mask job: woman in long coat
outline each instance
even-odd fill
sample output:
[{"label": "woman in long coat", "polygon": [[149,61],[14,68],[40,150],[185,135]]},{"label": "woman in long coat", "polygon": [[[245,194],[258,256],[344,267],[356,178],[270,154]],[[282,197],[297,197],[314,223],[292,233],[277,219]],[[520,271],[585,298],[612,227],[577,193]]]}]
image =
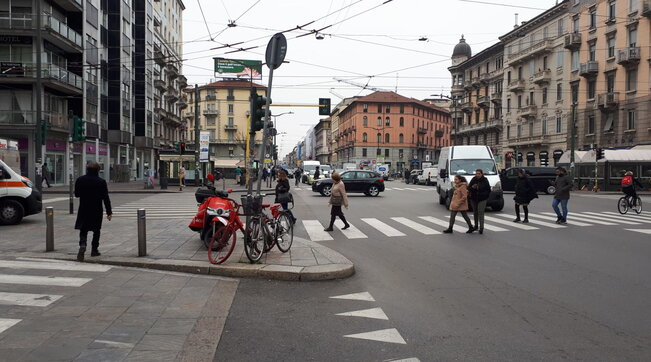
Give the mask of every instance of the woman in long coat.
[{"label": "woman in long coat", "polygon": [[344,183],[341,181],[341,177],[339,173],[334,173],[331,177],[334,183],[331,190],[331,195],[328,203],[331,205],[331,218],[329,226],[323,231],[333,231],[333,228],[336,217],[340,218],[344,224],[342,230],[350,228],[350,226],[345,217],[341,208],[344,206],[347,210],[349,205]]},{"label": "woman in long coat", "polygon": [[513,222],[520,222],[520,206],[522,206],[524,213],[524,219],[521,221],[524,223],[529,223],[528,216],[528,205],[534,198],[538,198],[533,182],[529,178],[526,174],[524,170],[520,169],[517,173],[517,178],[515,188],[515,194],[514,198],[515,204],[516,218]]},{"label": "woman in long coat", "polygon": [[77,257],[78,261],[83,261],[87,243],[87,236],[89,231],[93,231],[92,247],[91,256],[97,256],[101,255],[98,250],[103,213],[102,202],[106,210],[107,219],[110,221],[112,217],[112,210],[107,185],[105,180],[99,177],[99,165],[94,162],[90,162],[87,166],[86,175],[79,177],[75,183],[75,196],[80,199],[78,211],[75,225],[75,229],[80,230],[79,252]]},{"label": "woman in long coat", "polygon": [[457,174],[454,178],[455,188],[449,208],[451,212],[448,230],[444,230],[443,233],[452,233],[457,213],[460,212],[468,225],[469,229],[466,233],[472,233],[474,230],[473,226],[467,214],[468,206],[468,191],[466,178]]}]

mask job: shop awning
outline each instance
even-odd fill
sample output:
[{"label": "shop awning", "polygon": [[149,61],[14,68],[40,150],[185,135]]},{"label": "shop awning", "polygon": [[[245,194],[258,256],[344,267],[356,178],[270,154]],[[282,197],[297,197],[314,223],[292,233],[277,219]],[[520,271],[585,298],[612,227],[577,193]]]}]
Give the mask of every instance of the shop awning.
[{"label": "shop awning", "polygon": [[228,158],[228,159],[219,158],[214,160],[214,166],[218,168],[235,168],[238,166],[243,166],[244,162],[238,159],[232,159]]},{"label": "shop awning", "polygon": [[[194,154],[185,154],[181,156],[172,154],[162,154],[158,156],[161,161],[177,161],[181,158],[183,162],[194,162],[195,158]],[[214,161],[214,158],[211,157],[211,161]]]}]

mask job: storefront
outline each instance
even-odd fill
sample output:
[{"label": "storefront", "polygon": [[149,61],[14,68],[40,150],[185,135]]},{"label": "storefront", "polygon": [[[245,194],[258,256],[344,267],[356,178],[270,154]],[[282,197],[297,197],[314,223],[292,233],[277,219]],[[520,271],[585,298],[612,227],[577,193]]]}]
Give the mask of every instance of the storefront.
[{"label": "storefront", "polygon": [[67,140],[59,140],[51,139],[46,141],[46,146],[44,160],[44,168],[47,169],[47,177],[51,185],[63,185],[66,183],[67,173],[66,149],[67,145]]}]

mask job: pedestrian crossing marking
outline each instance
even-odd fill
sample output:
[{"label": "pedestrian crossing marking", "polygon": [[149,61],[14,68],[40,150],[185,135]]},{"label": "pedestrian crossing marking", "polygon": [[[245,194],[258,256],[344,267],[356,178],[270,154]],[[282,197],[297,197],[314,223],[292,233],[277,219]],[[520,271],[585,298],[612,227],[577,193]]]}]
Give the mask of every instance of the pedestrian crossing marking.
[{"label": "pedestrian crossing marking", "polygon": [[341,299],[350,300],[365,301],[374,302],[375,300],[369,292],[358,292],[360,293],[355,293],[328,297],[331,299]]},{"label": "pedestrian crossing marking", "polygon": [[[609,214],[608,217],[614,220],[620,221],[618,220],[632,221],[642,223],[651,224],[651,220],[649,220],[641,218],[634,218],[630,216],[626,215],[618,214]],[[603,213],[587,212],[591,214],[601,215]]]},{"label": "pedestrian crossing marking", "polygon": [[636,232],[646,234],[647,234],[651,235],[651,229],[624,229],[629,231]]},{"label": "pedestrian crossing marking", "polygon": [[515,223],[511,221],[508,221],[489,216],[485,216],[485,220],[487,220],[496,223],[506,225],[523,230],[538,230],[538,228],[524,224]]},{"label": "pedestrian crossing marking", "polygon": [[406,344],[406,342],[400,334],[397,329],[393,328],[388,329],[380,330],[370,332],[360,333],[356,334],[344,335],[344,337],[349,338],[362,339],[388,343],[402,344]]},{"label": "pedestrian crossing marking", "polygon": [[402,224],[411,228],[423,234],[427,235],[431,235],[440,234],[440,232],[424,225],[418,223],[406,218],[402,217],[392,217],[391,219]]},{"label": "pedestrian crossing marking", "polygon": [[[535,214],[529,213],[529,218],[549,220],[552,221],[556,221],[558,217],[554,216],[548,216],[539,214]],[[592,226],[592,224],[586,223],[570,220],[566,222],[571,225],[580,226]]]},{"label": "pedestrian crossing marking", "polygon": [[[600,219],[589,219],[583,221],[589,221],[590,223],[604,225],[618,225],[616,224],[611,222],[599,220]],[[549,212],[544,212],[541,214],[549,215],[555,218],[557,218],[557,216],[555,213]],[[571,220],[568,220],[568,224],[569,224]]]},{"label": "pedestrian crossing marking", "polygon": [[62,277],[36,276],[28,275],[0,274],[0,284],[22,284],[33,285],[58,286],[79,287],[92,280],[91,278]]},{"label": "pedestrian crossing marking", "polygon": [[419,359],[414,357],[415,358],[411,358],[391,360],[387,361],[388,362],[420,362],[420,360]]},{"label": "pedestrian crossing marking", "polygon": [[21,319],[12,319],[0,318],[0,333],[1,333],[13,326],[21,321]]},{"label": "pedestrian crossing marking", "polygon": [[385,223],[375,218],[362,218],[361,220],[365,222],[388,237],[405,236],[405,234]]},{"label": "pedestrian crossing marking", "polygon": [[[640,223],[639,222],[635,222],[623,220],[614,220],[609,216],[604,217],[600,216],[592,215],[588,213],[580,213],[576,212],[572,214],[585,218],[600,220],[608,220],[608,222],[615,221],[618,223],[630,225],[640,225]],[[618,224],[613,224],[616,225]]]},{"label": "pedestrian crossing marking", "polygon": [[344,222],[338,219],[335,222],[335,226],[349,239],[356,239],[369,238],[353,225],[349,223],[350,227],[345,230],[341,229],[344,227]]},{"label": "pedestrian crossing marking", "polygon": [[323,230],[324,228],[322,224],[317,220],[302,220],[305,229],[310,237],[311,241],[327,241],[334,240],[331,235],[327,232]]},{"label": "pedestrian crossing marking", "polygon": [[[628,211],[630,212],[627,215],[627,217],[636,220],[647,220],[651,221],[651,216],[648,215],[638,214],[633,211],[633,212]],[[625,216],[619,213],[607,211],[603,213],[613,215],[620,216]]]},{"label": "pedestrian crossing marking", "polygon": [[[427,216],[423,217],[419,217],[419,218],[447,228],[449,225],[449,221],[440,220],[432,217]],[[485,224],[484,227],[485,229],[496,232],[510,231],[507,229],[496,226]],[[455,224],[452,230],[461,231],[466,227],[459,224]],[[451,218],[448,214],[445,218]]]},{"label": "pedestrian crossing marking", "polygon": [[[533,219],[534,220],[529,220],[529,223],[544,226],[551,228],[565,228],[565,226],[557,224],[550,223]],[[495,216],[503,217],[504,218],[511,219],[512,217],[511,215],[503,214],[495,214]]]},{"label": "pedestrian crossing marking", "polygon": [[69,262],[34,261],[14,260],[0,260],[0,268],[25,269],[34,269],[57,270],[79,271],[98,272],[105,272],[111,269],[111,266],[96,264],[84,264]]},{"label": "pedestrian crossing marking", "polygon": [[0,292],[0,305],[10,305],[27,306],[44,307],[58,300],[64,296],[60,295],[36,294],[22,293]]},{"label": "pedestrian crossing marking", "polygon": [[377,307],[379,308],[374,308],[354,311],[335,314],[338,316],[345,316],[358,317],[374,319],[387,320],[389,319],[381,308]]}]

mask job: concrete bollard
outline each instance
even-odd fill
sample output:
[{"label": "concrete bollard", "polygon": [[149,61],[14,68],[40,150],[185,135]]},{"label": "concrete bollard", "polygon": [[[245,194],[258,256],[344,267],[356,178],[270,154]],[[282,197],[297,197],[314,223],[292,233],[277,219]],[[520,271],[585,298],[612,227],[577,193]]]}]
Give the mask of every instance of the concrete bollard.
[{"label": "concrete bollard", "polygon": [[138,224],[138,257],[142,257],[147,255],[146,244],[146,210],[142,208],[137,210]]},{"label": "concrete bollard", "polygon": [[53,207],[46,207],[46,214],[45,212],[46,220],[46,252],[54,251],[54,225],[53,221],[54,209]]}]

